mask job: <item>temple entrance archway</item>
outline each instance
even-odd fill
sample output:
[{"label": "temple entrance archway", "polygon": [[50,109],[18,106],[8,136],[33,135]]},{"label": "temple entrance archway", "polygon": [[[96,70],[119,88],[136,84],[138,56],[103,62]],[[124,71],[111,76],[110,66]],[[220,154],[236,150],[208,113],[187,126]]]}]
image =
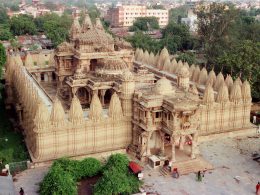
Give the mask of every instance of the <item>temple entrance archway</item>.
[{"label": "temple entrance archway", "polygon": [[151,154],[158,154],[160,151],[161,145],[162,143],[161,136],[159,132],[160,131],[154,131],[151,136],[149,141],[149,145]]},{"label": "temple entrance archway", "polygon": [[109,105],[111,98],[113,93],[111,89],[107,89],[109,90],[106,90],[104,97],[104,103],[105,105]]},{"label": "temple entrance archway", "polygon": [[88,106],[90,101],[89,98],[89,93],[87,89],[83,87],[81,87],[77,90],[76,94],[78,98],[79,99],[81,104],[85,106]]}]

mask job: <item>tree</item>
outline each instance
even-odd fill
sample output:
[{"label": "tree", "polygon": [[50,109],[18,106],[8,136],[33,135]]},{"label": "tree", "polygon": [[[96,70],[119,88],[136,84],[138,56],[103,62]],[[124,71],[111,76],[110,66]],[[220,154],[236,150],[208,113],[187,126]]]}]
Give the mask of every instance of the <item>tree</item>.
[{"label": "tree", "polygon": [[141,48],[150,52],[152,51],[152,52],[156,53],[162,49],[163,47],[162,42],[157,40],[152,39],[149,35],[147,35],[140,31],[137,31],[133,36],[129,37],[126,38],[127,42],[128,40],[134,48]]},{"label": "tree", "polygon": [[58,164],[56,165],[51,167],[49,171],[45,177],[44,178],[40,185],[40,194],[45,195],[66,195],[70,194],[71,195],[75,195],[77,194],[76,183],[71,175],[67,172],[62,169],[62,167]]},{"label": "tree", "polygon": [[44,4],[46,8],[52,11],[56,10],[57,6],[56,4],[50,1],[46,1],[48,2],[44,2],[46,3]]},{"label": "tree", "polygon": [[142,31],[146,31],[154,29],[159,29],[159,25],[158,20],[156,17],[139,17],[137,18],[136,18],[133,24],[134,25],[129,28],[130,31],[135,31],[139,30]]},{"label": "tree", "polygon": [[6,8],[0,7],[0,24],[7,24],[9,21],[9,17],[8,17]]},{"label": "tree", "polygon": [[8,25],[0,25],[0,40],[10,40],[12,37],[13,39],[13,37],[12,33],[11,33]]},{"label": "tree", "polygon": [[228,48],[230,45],[230,37],[228,36],[229,30],[231,26],[234,22],[238,14],[238,10],[236,10],[233,6],[225,4],[216,3],[212,3],[208,6],[200,5],[197,12],[198,24],[198,34],[204,50],[209,63],[215,63],[217,57],[223,53],[224,48]]},{"label": "tree", "polygon": [[230,50],[225,51],[224,54],[219,57],[218,56],[217,63],[219,64],[223,67],[223,71],[230,74],[234,77],[241,76],[243,80],[244,80],[248,79],[252,86],[252,96],[257,99],[259,100],[260,98],[260,42],[255,43],[252,41],[248,40],[237,43],[236,45],[232,46]]},{"label": "tree", "polygon": [[32,17],[27,15],[20,15],[18,16],[12,17],[10,24],[10,29],[14,36],[15,35],[21,35],[28,34],[32,35],[36,34],[37,30]]},{"label": "tree", "polygon": [[129,166],[129,160],[127,156],[123,154],[114,154],[109,157],[109,158],[103,170],[103,175],[94,186],[94,194],[96,195],[100,195],[107,194],[105,195],[122,194],[132,194],[138,192],[139,186],[140,188],[141,182],[133,174],[129,173],[128,164]]},{"label": "tree", "polygon": [[163,45],[165,45],[171,54],[177,51],[178,50],[186,50],[193,49],[194,43],[194,41],[190,34],[189,29],[186,25],[182,24],[177,24],[172,22],[168,24],[163,31],[163,40],[162,38]]},{"label": "tree", "polygon": [[72,22],[71,18],[67,15],[65,14],[61,16],[58,16],[57,14],[51,13],[53,14],[49,14],[36,18],[35,23],[37,27],[38,31],[40,31],[45,32],[46,36],[50,39],[51,39],[55,47],[61,43],[68,39],[69,35],[69,30],[72,23]]},{"label": "tree", "polygon": [[182,53],[179,55],[178,56],[176,59],[177,61],[182,60],[183,62],[187,62],[189,65],[190,63],[190,65],[195,63],[195,58],[196,60],[195,54],[191,52],[184,52],[186,53]]},{"label": "tree", "polygon": [[4,47],[0,42],[0,80],[2,76],[2,71],[4,64],[5,66],[6,60],[6,52]]},{"label": "tree", "polygon": [[187,17],[187,12],[188,8],[185,6],[181,6],[177,8],[174,8],[170,9],[169,14],[169,23],[173,22],[175,23],[179,23],[180,19],[180,18],[184,18]]}]

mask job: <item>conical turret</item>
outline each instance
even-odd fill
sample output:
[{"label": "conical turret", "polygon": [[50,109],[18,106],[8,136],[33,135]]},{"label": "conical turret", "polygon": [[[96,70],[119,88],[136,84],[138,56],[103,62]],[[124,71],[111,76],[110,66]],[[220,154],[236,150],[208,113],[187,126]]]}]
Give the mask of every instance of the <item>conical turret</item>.
[{"label": "conical turret", "polygon": [[232,87],[230,97],[230,101],[234,102],[238,102],[242,99],[241,88],[241,87],[238,82],[235,82]]},{"label": "conical turret", "polygon": [[104,30],[104,28],[100,19],[101,18],[96,18],[96,22],[95,27],[100,30]]},{"label": "conical turret", "polygon": [[56,97],[53,103],[50,119],[53,126],[54,125],[56,127],[60,127],[65,125],[65,115],[64,110],[59,99],[57,98],[59,97]]},{"label": "conical turret", "polygon": [[226,82],[222,82],[222,83],[218,92],[216,102],[220,103],[224,102],[228,102],[229,100],[229,96],[228,89],[225,83]]},{"label": "conical turret", "polygon": [[97,95],[98,94],[94,94],[92,98],[91,105],[90,103],[89,119],[94,120],[92,121],[97,121],[101,120],[102,116],[102,113],[103,111],[101,103]]},{"label": "conical turret", "polygon": [[214,86],[216,79],[216,75],[213,69],[209,72],[209,73],[206,83],[206,85],[209,85]]},{"label": "conical turret", "polygon": [[38,106],[34,120],[35,127],[35,131],[38,132],[39,132],[44,129],[48,128],[48,127],[50,123],[50,115],[48,110],[45,104],[41,101],[40,101],[38,105]]},{"label": "conical turret", "polygon": [[176,71],[175,71],[177,75],[178,73],[182,68],[183,66],[183,64],[182,60],[179,60],[177,64]]},{"label": "conical turret", "polygon": [[75,17],[72,24],[70,31],[70,37],[72,40],[75,39],[78,34],[81,33],[82,29],[81,31],[81,26],[80,25],[77,17]]},{"label": "conical turret", "polygon": [[17,65],[23,66],[23,62],[20,56],[21,55],[16,55],[15,57],[15,61]]},{"label": "conical turret", "polygon": [[86,12],[84,20],[82,24],[82,31],[83,33],[88,31],[89,30],[93,28],[93,25],[90,18],[88,14]]},{"label": "conical turret", "polygon": [[241,77],[237,77],[236,81],[235,79],[235,84],[236,82],[241,86],[242,86],[242,82],[240,78]]},{"label": "conical turret", "polygon": [[165,61],[164,65],[163,66],[163,70],[165,71],[170,72],[171,66],[171,62],[169,58],[168,57]]},{"label": "conical turret", "polygon": [[199,77],[200,73],[200,69],[199,66],[196,66],[192,76],[192,81],[194,82],[198,82]]},{"label": "conical turret", "polygon": [[168,51],[166,47],[164,47],[161,52],[159,57],[158,64],[158,68],[161,69],[162,69],[165,62],[169,57],[169,55]]},{"label": "conical turret", "polygon": [[114,93],[111,98],[110,105],[109,104],[109,109],[108,114],[109,112],[109,117],[110,117],[114,120],[120,120],[122,118],[123,114],[121,103],[121,102],[117,94],[115,93]]},{"label": "conical turret", "polygon": [[251,96],[251,88],[249,83],[246,79],[242,85],[241,89],[242,95],[243,100],[246,101],[250,101],[250,103],[252,99]]},{"label": "conical turret", "polygon": [[230,94],[231,90],[231,89],[233,85],[233,80],[231,76],[230,75],[226,75],[228,76],[226,77],[225,82],[228,88]]},{"label": "conical turret", "polygon": [[26,56],[25,63],[25,67],[30,68],[34,66],[34,64],[30,53],[28,52]]},{"label": "conical turret", "polygon": [[142,49],[140,49],[139,52],[137,61],[142,62],[144,55],[144,53]]},{"label": "conical turret", "polygon": [[69,114],[69,121],[73,123],[74,124],[79,124],[83,122],[83,111],[79,100],[75,94],[74,96],[71,103]]},{"label": "conical turret", "polygon": [[150,57],[149,59],[150,56],[148,51],[147,50],[144,52],[144,56],[142,62],[146,64],[149,64],[149,61]]},{"label": "conical turret", "polygon": [[208,85],[205,90],[204,92],[203,103],[207,104],[211,104],[215,101],[214,98],[214,93],[213,88],[209,85]]},{"label": "conical turret", "polygon": [[208,73],[205,67],[200,71],[200,73],[198,83],[201,85],[205,85],[208,77]]},{"label": "conical turret", "polygon": [[189,69],[190,75],[190,79],[192,79],[192,75],[193,75],[195,69],[195,65],[193,64],[192,64]]},{"label": "conical turret", "polygon": [[220,71],[219,74],[217,76],[216,81],[214,85],[215,92],[216,91],[218,91],[220,87],[220,86],[222,83],[223,81],[224,83],[224,77],[222,73]]}]

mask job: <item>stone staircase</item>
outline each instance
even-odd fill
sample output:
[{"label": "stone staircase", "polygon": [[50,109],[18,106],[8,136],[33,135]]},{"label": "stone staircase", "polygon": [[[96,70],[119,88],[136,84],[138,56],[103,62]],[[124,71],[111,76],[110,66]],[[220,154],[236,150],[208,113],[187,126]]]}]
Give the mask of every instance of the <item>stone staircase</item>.
[{"label": "stone staircase", "polygon": [[172,167],[175,168],[177,168],[180,175],[185,175],[191,173],[195,173],[199,171],[210,170],[214,169],[213,168],[213,166],[202,158],[200,157],[197,158],[192,160],[185,161],[174,163],[173,163]]},{"label": "stone staircase", "polygon": [[168,167],[163,167],[161,168],[160,168],[159,172],[165,177],[170,176],[171,173],[170,172],[167,168]]}]

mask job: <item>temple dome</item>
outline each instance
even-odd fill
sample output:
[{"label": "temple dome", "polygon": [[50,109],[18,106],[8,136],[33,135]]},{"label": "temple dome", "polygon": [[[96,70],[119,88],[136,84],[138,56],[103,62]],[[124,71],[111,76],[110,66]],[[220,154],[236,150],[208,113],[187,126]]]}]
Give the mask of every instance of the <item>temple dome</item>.
[{"label": "temple dome", "polygon": [[72,45],[69,43],[65,41],[66,42],[64,42],[59,45],[58,45],[56,50],[59,52],[68,52],[72,51]]},{"label": "temple dome", "polygon": [[106,58],[108,59],[103,59],[99,61],[99,63],[100,67],[96,69],[96,72],[102,74],[107,74],[111,75],[122,74],[128,67],[125,61],[120,58]]},{"label": "temple dome", "polygon": [[163,77],[157,81],[155,88],[155,92],[159,94],[164,95],[171,93],[175,92],[173,91],[173,87],[170,81],[171,80],[169,80],[165,77]]}]

